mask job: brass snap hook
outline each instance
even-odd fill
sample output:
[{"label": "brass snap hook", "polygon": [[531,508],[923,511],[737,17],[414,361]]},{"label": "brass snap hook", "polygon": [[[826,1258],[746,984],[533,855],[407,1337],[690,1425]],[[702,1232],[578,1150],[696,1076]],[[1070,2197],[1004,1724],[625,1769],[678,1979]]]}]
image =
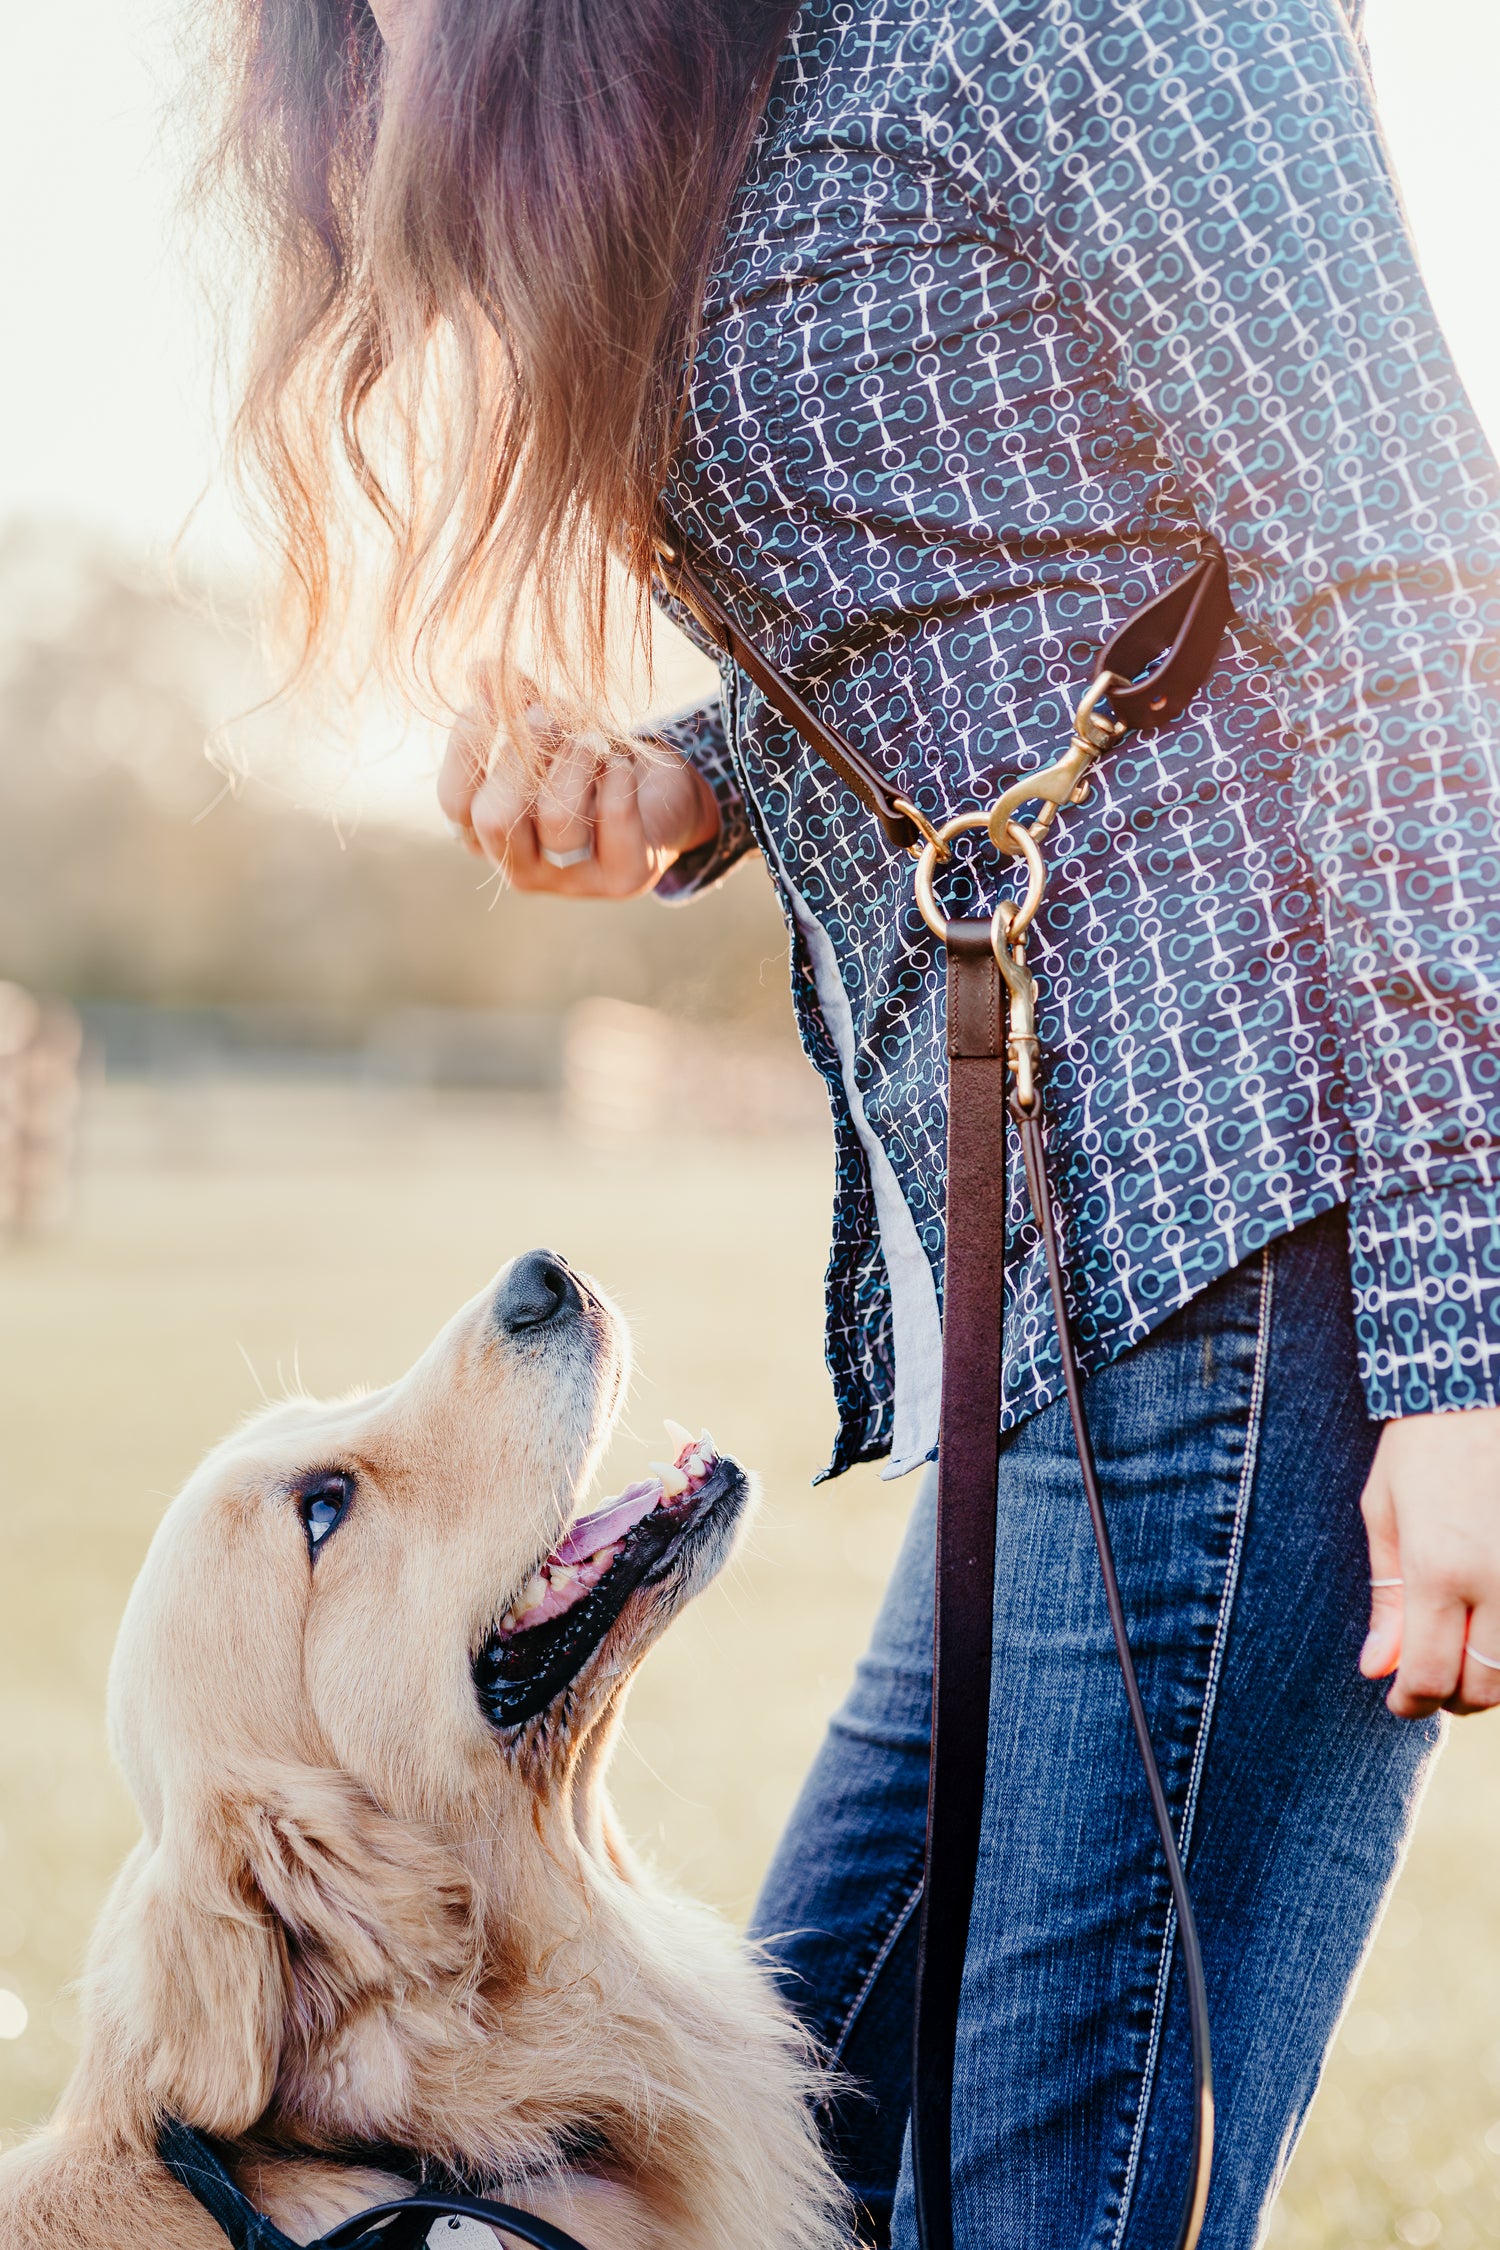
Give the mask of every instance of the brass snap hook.
[{"label": "brass snap hook", "polygon": [[1024,929],[1013,901],[1001,901],[992,919],[990,935],[993,953],[1007,989],[1007,1060],[1012,1082],[1011,1106],[1018,1118],[1033,1114],[1038,1100],[1040,1059],[1036,1020],[1036,985],[1026,959]]},{"label": "brass snap hook", "polygon": [[[1072,738],[1068,749],[1050,765],[1016,779],[1001,795],[989,814],[990,838],[998,850],[1017,855],[1022,847],[1014,840],[1027,833],[1036,841],[1046,834],[1063,804],[1082,801],[1087,792],[1087,779],[1098,757],[1128,731],[1121,722],[1101,716],[1097,708],[1113,686],[1126,684],[1115,674],[1102,673],[1088,685],[1074,713]],[[1025,826],[1014,819],[1021,806],[1036,799],[1043,803],[1039,818]]]},{"label": "brass snap hook", "polygon": [[[939,860],[948,858],[951,841],[962,833],[991,826],[992,815],[979,809],[955,816],[933,832],[918,857],[914,878],[916,900],[926,925],[946,944],[950,925],[937,902],[934,881]],[[1009,924],[1012,941],[1026,930],[1038,909],[1045,884],[1046,871],[1038,846],[1026,830],[1011,823],[1010,834],[1015,840],[1005,847],[1010,854],[1027,860],[1028,886],[1020,903],[1005,902],[1013,908],[1014,920]]]}]

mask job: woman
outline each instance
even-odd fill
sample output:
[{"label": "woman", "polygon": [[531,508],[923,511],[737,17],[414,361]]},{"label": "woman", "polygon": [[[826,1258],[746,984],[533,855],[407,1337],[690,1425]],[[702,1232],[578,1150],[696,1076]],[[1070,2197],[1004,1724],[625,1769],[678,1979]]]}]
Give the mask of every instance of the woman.
[{"label": "woman", "polygon": [[[931,818],[993,797],[997,783],[1052,756],[1109,630],[1217,538],[1229,557],[1238,616],[1223,659],[1184,721],[1103,761],[1091,803],[1066,811],[1032,957],[1042,982],[1053,1175],[1127,1605],[1206,1950],[1222,2131],[1204,2242],[1225,2250],[1256,2238],[1396,1866],[1442,1722],[1500,1702],[1500,1192],[1497,478],[1425,300],[1374,120],[1355,23],[1331,0],[949,0],[380,0],[377,26],[330,0],[246,4],[230,159],[268,228],[270,293],[243,435],[269,482],[311,652],[341,620],[337,448],[391,531],[385,633],[394,648],[483,653],[439,786],[449,819],[518,886],[571,897],[692,896],[758,844],[788,909],[801,1030],[832,1092],[840,1161],[828,1318],[841,1427],[832,1469],[890,1454],[894,1474],[929,1460],[936,1431],[944,1098],[941,978],[901,857],[741,678],[663,732],[672,756],[596,748],[610,580],[641,596],[662,496],[724,606]],[[1111,1657],[1039,1266],[1014,1183],[989,1791],[955,2085],[958,2240],[1153,2246],[1170,2240],[1187,2157],[1187,2043],[1167,1903]],[[773,1864],[757,1923],[829,2053],[862,2087],[830,2125],[872,2225],[912,2242],[905,2079],[928,1727],[932,1514],[925,1485],[873,1642]],[[986,909],[1001,889],[984,852],[965,864]]]}]

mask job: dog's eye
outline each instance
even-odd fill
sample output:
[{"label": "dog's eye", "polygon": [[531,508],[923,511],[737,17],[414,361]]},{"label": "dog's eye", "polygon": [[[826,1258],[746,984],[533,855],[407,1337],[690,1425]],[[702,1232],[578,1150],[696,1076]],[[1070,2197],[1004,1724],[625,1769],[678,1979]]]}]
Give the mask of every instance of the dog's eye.
[{"label": "dog's eye", "polygon": [[347,1509],[353,1494],[353,1479],[342,1472],[322,1475],[299,1495],[299,1511],[311,1549],[315,1550],[336,1526]]}]

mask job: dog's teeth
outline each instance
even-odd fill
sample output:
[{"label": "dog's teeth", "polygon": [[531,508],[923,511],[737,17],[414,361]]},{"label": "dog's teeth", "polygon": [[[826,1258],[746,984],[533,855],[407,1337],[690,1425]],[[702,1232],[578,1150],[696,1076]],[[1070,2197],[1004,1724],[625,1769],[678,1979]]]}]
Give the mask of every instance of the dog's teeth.
[{"label": "dog's teeth", "polygon": [[670,1500],[680,1496],[688,1490],[689,1479],[677,1466],[652,1462],[650,1466],[661,1482],[664,1497]]},{"label": "dog's teeth", "polygon": [[717,1458],[717,1450],[710,1432],[705,1427],[700,1433],[697,1449],[705,1460],[711,1461]]},{"label": "dog's teeth", "polygon": [[565,1587],[573,1583],[577,1575],[576,1569],[572,1566],[561,1562],[554,1562],[549,1566],[547,1574],[550,1583],[554,1588]]},{"label": "dog's teeth", "polygon": [[681,1465],[691,1480],[700,1481],[707,1475],[707,1466],[700,1452],[695,1450]]},{"label": "dog's teeth", "polygon": [[692,1435],[685,1427],[668,1417],[664,1422],[663,1427],[671,1445],[675,1456],[680,1457],[683,1452],[693,1446],[694,1442]]},{"label": "dog's teeth", "polygon": [[526,1615],[544,1600],[548,1589],[547,1579],[538,1571],[523,1589],[514,1606],[513,1614],[518,1617]]}]

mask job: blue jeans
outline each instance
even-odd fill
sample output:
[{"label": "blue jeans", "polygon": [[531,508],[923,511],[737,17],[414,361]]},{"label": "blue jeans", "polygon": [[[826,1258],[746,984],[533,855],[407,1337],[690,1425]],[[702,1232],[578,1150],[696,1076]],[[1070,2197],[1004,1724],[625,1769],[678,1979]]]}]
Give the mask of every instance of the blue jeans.
[{"label": "blue jeans", "polygon": [[[1358,1497],[1375,1447],[1355,1367],[1343,1214],[1337,1211],[1286,1236],[1212,1286],[1086,1387],[1142,1689],[1189,1873],[1209,1983],[1220,2128],[1204,2250],[1249,2250],[1280,2180],[1391,1881],[1440,1735],[1440,1723],[1397,1722],[1355,1667],[1369,1601]],[[955,2088],[954,2217],[962,2250],[1170,2250],[1187,2175],[1190,2132],[1188,2027],[1165,1882],[1120,1684],[1064,1405],[1013,1432],[1002,1455],[986,1822],[967,1960]],[[827,2106],[828,2139],[875,2238],[914,2245],[909,2153],[910,2027],[929,1730],[934,1491],[927,1480],[856,1683],[831,1726],[767,1878],[754,1929],[846,2087]]]}]

